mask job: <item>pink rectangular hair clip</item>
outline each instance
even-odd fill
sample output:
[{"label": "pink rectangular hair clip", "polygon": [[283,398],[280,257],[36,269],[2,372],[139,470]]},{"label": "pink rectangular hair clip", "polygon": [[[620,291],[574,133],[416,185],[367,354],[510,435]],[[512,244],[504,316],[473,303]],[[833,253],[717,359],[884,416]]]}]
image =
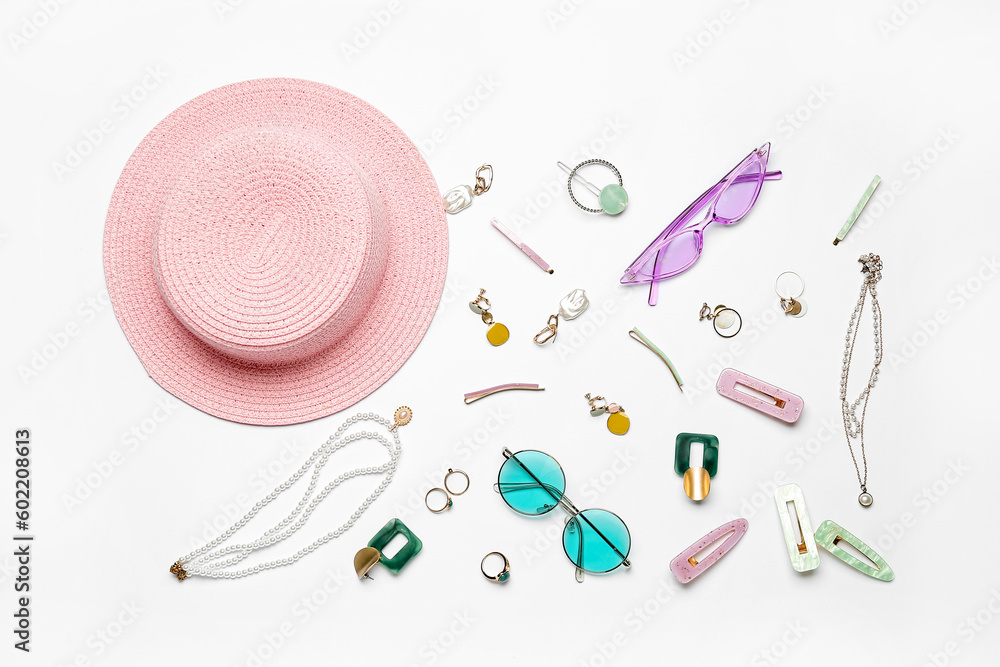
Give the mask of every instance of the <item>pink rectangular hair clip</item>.
[{"label": "pink rectangular hair clip", "polygon": [[800,396],[731,368],[722,370],[716,386],[718,394],[765,414],[790,424],[796,422],[802,414],[804,402]]}]

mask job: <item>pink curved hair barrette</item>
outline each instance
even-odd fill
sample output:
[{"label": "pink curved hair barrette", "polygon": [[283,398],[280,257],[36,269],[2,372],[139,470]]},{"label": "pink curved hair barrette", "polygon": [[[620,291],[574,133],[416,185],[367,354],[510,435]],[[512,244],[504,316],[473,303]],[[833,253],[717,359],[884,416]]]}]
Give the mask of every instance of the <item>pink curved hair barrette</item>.
[{"label": "pink curved hair barrette", "polygon": [[500,385],[482,390],[468,393],[464,395],[464,403],[469,404],[487,396],[504,391],[511,390],[520,390],[543,391],[545,387],[541,387],[537,384],[515,383]]}]

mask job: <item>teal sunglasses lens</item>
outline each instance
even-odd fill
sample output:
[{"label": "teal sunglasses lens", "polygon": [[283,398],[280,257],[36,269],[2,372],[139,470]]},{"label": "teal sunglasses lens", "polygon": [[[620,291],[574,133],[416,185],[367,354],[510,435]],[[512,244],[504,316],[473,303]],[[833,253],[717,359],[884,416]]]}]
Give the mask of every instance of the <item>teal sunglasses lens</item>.
[{"label": "teal sunglasses lens", "polygon": [[540,515],[550,511],[557,506],[565,491],[565,475],[557,461],[545,453],[534,450],[525,450],[516,453],[504,462],[499,473],[498,487],[502,498],[515,511],[527,515]]},{"label": "teal sunglasses lens", "polygon": [[577,566],[588,572],[599,573],[609,572],[620,566],[627,559],[631,545],[630,534],[624,522],[614,513],[600,509],[586,509],[570,519],[563,532],[563,545],[569,559]]}]

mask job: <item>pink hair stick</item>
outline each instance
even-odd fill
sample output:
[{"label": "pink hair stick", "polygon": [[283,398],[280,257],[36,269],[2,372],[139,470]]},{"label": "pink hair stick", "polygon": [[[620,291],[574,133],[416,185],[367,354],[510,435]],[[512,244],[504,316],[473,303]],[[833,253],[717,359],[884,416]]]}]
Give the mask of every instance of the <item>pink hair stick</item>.
[{"label": "pink hair stick", "polygon": [[551,275],[555,271],[534,251],[509,230],[499,222],[497,218],[492,218],[491,225],[499,231],[509,240],[542,269]]}]

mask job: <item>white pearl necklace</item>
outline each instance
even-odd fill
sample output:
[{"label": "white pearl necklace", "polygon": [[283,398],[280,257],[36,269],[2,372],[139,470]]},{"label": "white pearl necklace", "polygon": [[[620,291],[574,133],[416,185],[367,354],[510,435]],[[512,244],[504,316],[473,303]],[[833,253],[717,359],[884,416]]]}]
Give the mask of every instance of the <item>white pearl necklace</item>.
[{"label": "white pearl necklace", "polygon": [[[882,332],[882,315],[877,296],[876,284],[881,278],[882,263],[878,255],[870,253],[859,258],[865,275],[857,303],[851,317],[846,335],[840,386],[840,395],[844,425],[848,444],[856,470],[861,490],[859,501],[865,507],[871,506],[873,500],[867,489],[867,463],[864,438],[864,418],[871,390],[877,382],[883,349]],[[857,398],[849,405],[847,399],[847,387],[851,361],[858,331],[859,319],[868,293],[870,293],[873,319],[874,363],[867,384]],[[863,475],[857,463],[851,441],[852,438],[860,438],[861,450],[864,469]],[[857,415],[857,408],[862,407],[861,419]]]},{"label": "white pearl necklace", "polygon": [[[193,575],[234,579],[293,563],[322,545],[346,532],[387,487],[396,472],[401,446],[397,427],[408,422],[412,414],[409,408],[400,408],[395,414],[395,423],[371,412],[358,414],[350,418],[321,446],[308,459],[288,480],[280,484],[262,500],[254,505],[244,517],[237,521],[222,535],[179,559],[170,569],[180,580]],[[383,473],[385,477],[372,494],[368,496],[344,524],[288,557],[272,560],[239,570],[229,569],[255,552],[283,541],[303,526],[311,514],[327,495],[341,483],[356,476]],[[314,468],[309,484],[301,500],[289,515],[252,542],[221,546],[261,510],[304,475],[310,468]],[[356,468],[340,475],[325,486],[309,501],[317,486],[320,473],[332,454],[351,442],[362,439],[373,439],[382,444],[389,453],[389,461],[378,466]],[[374,421],[388,428],[394,439],[392,443],[383,435],[374,431],[362,431],[344,435],[349,426],[364,420]]]}]

